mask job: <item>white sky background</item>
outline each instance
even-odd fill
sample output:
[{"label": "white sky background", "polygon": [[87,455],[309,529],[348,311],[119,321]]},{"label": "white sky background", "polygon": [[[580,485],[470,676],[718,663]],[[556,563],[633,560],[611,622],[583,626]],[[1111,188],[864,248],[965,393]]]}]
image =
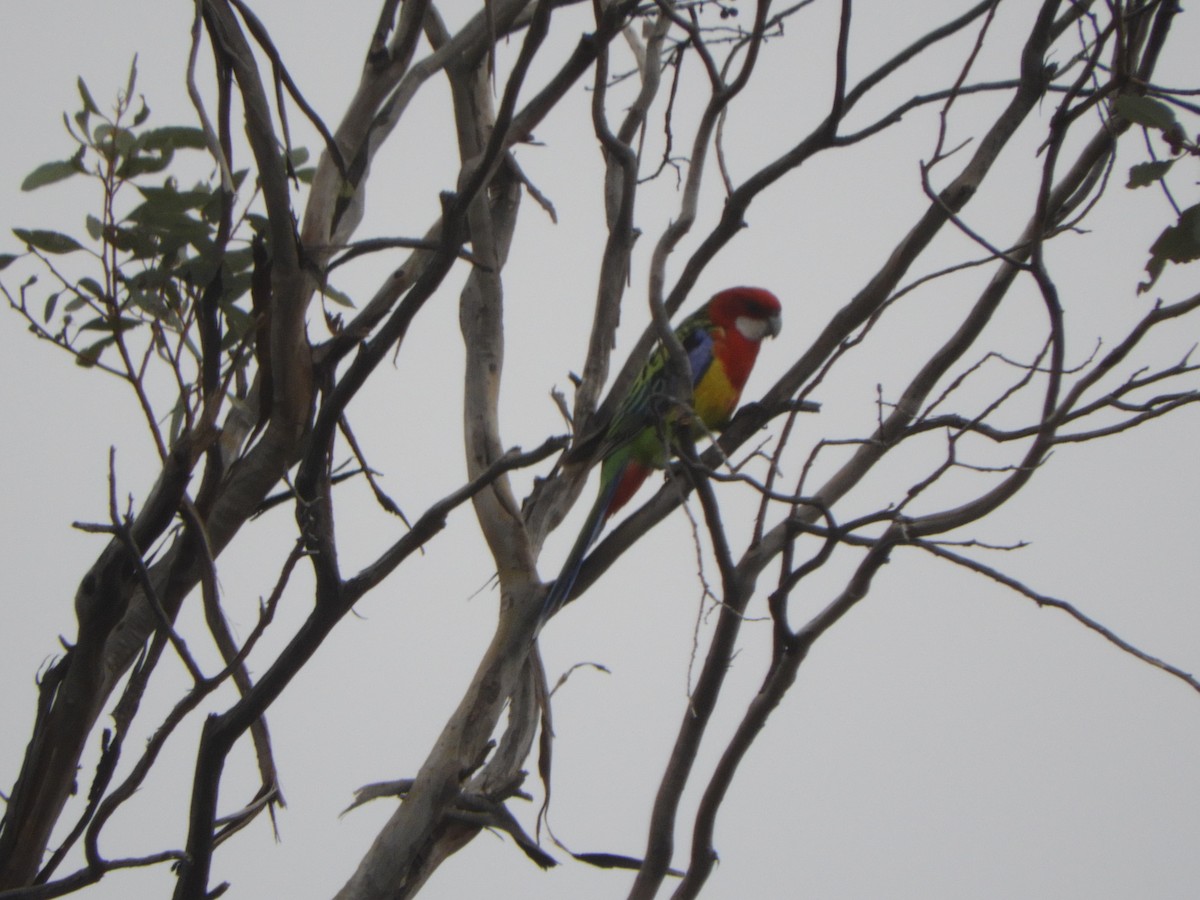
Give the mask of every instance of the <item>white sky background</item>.
[{"label": "white sky background", "polygon": [[[819,643],[736,779],[717,823],[718,866],[705,897],[1194,897],[1200,894],[1200,697],[1181,683],[1129,657],[1067,618],[965,574],[900,551],[877,578],[871,595]],[[471,675],[495,621],[488,558],[465,507],[429,549],[358,606],[269,714],[287,808],[280,815],[281,844],[262,819],[217,851],[212,881],[232,880],[231,897],[329,897],[347,878],[394,805],[382,800],[338,819],[358,785],[413,775]],[[16,313],[1,311],[6,522],[0,676],[0,789],[11,787],[33,716],[33,675],[75,631],[71,598],[101,542],[68,526],[107,518],[107,448],[116,444],[121,493],[144,497],[152,452],[130,395],[26,334]],[[654,789],[682,715],[699,593],[687,519],[678,512],[547,629],[542,641],[550,678],[579,660],[604,663],[613,673],[578,672],[556,698],[554,829],[573,849],[640,855]],[[1195,544],[1197,411],[1191,409],[1107,443],[1062,448],[1018,498],[971,533],[992,542],[1032,541],[1032,547],[990,561],[1048,594],[1070,600],[1135,644],[1189,671],[1200,670]],[[3,114],[0,253],[20,250],[10,226],[83,230],[82,180],[21,195],[19,181],[39,163],[71,153],[59,114],[78,108],[74,77],[82,74],[102,107],[124,82],[135,51],[153,125],[191,122],[183,84],[190,4],[144,2],[8,4],[0,37],[0,108]],[[784,298],[784,335],[765,347],[747,396],[766,388],[879,264],[922,205],[916,163],[933,146],[933,118],[915,115],[885,141],[815,160],[750,209],[749,227],[708,270],[688,306],[729,283],[761,283]],[[502,426],[506,443],[530,447],[563,428],[547,393],[581,363],[601,242],[579,239],[597,218],[599,151],[577,115],[588,99],[578,87],[569,113],[560,111],[517,156],[560,211],[556,228],[527,200],[507,277],[509,350]],[[369,457],[407,513],[418,513],[463,478],[459,436],[461,352],[454,285],[449,284],[417,322],[397,366],[383,368],[350,412]],[[1150,299],[1134,297],[1146,249],[1170,215],[1161,197],[1115,184],[1088,237],[1064,237],[1053,256],[1081,362],[1097,339],[1139,316]],[[827,3],[765,52],[772,90],[728,125],[731,164],[742,177],[803,133],[824,109],[835,4]],[[824,410],[800,424],[818,437],[861,436],[874,420],[875,383],[891,398],[987,275],[975,272],[922,293],[910,331],[892,330],[814,395]],[[332,127],[353,88],[378,5],[360,1],[331,24],[326,3],[253,3],[309,100]],[[408,113],[437,123],[378,156],[360,237],[421,234],[454,170],[440,85]],[[624,897],[632,876],[569,863],[543,874],[506,840],[483,834],[434,876],[423,897]],[[107,856],[132,856],[181,845],[198,719],[176,734],[157,774],[104,834]],[[234,628],[245,634],[291,540],[290,511],[251,525],[219,563]],[[888,4],[857,3],[852,78],[965,3]],[[725,699],[732,713],[715,721],[698,769],[703,774],[761,676],[770,626],[748,623]],[[353,485],[338,511],[347,572],[396,537],[396,526]],[[639,207],[643,241],[617,357],[643,327],[645,255],[678,202],[666,183]],[[999,171],[967,216],[1002,243],[1028,215],[1024,194],[1010,207]],[[1159,82],[1195,85],[1196,15],[1179,21]],[[110,875],[90,897],[165,896],[173,883],[165,869]],[[297,578],[277,624],[250,664],[258,672],[308,610],[307,578]],[[875,107],[942,83],[970,46],[961,40]],[[254,793],[248,753],[228,765],[221,810],[233,810]],[[398,256],[349,267],[335,284],[365,298]],[[823,607],[848,571],[849,556],[796,600],[795,610]],[[1152,294],[1174,301],[1195,292],[1197,268],[1168,272]],[[1009,351],[1023,355],[1021,314],[1037,315],[1033,302],[999,325]],[[573,536],[573,519],[549,542],[541,576],[549,578]],[[1033,170],[1029,139],[1002,157],[1003,171]],[[951,239],[921,271],[963,256],[965,243]],[[148,724],[174,700],[170,684],[148,700]],[[1172,362],[1195,341],[1195,321],[1163,353]],[[318,146],[291,109],[297,143]],[[976,135],[964,110],[956,139]],[[717,209],[710,201],[696,230],[702,235]],[[984,54],[981,75],[1005,61]]]}]

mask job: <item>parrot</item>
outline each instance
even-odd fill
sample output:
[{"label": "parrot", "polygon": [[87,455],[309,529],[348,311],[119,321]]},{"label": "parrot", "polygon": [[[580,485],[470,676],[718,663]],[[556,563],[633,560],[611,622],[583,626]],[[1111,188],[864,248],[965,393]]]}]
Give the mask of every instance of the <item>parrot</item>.
[{"label": "parrot", "polygon": [[[699,437],[722,429],[731,420],[764,338],[781,333],[781,302],[767,289],[755,287],[734,287],[720,291],[679,325],[674,334],[688,356],[691,372],[691,416],[676,412],[666,417],[673,428],[690,420],[692,432]],[[585,555],[608,521],[636,492],[654,468],[662,468],[667,460],[669,439],[661,401],[669,395],[668,353],[662,344],[647,360],[604,434],[596,454],[601,460],[599,494],[558,576],[544,598],[538,629],[568,600]]]}]

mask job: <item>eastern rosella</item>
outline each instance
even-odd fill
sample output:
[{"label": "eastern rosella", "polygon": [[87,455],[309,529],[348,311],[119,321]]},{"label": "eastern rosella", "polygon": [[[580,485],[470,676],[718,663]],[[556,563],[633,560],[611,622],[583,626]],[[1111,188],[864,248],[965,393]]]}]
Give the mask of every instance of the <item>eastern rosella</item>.
[{"label": "eastern rosella", "polygon": [[662,415],[669,402],[668,354],[661,345],[647,361],[605,432],[599,453],[602,458],[599,494],[557,578],[545,598],[539,628],[568,600],[587,550],[599,536],[605,522],[633,496],[653,468],[662,468],[668,458],[669,430],[690,417],[692,431],[696,437],[722,429],[732,417],[757,356],[761,339],[780,334],[782,309],[779,300],[764,288],[736,287],[717,292],[706,305],[685,319],[674,332],[688,357],[692,378],[691,417],[675,412]]}]

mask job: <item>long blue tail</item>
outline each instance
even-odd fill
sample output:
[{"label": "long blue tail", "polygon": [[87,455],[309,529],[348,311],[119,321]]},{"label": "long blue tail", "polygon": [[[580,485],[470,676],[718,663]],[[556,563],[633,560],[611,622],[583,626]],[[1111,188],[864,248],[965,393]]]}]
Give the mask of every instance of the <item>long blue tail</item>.
[{"label": "long blue tail", "polygon": [[546,595],[535,634],[568,600],[588,550],[596,540],[603,528],[608,508],[620,482],[620,477],[613,477],[601,491],[588,515],[587,519],[563,565],[557,578]]}]

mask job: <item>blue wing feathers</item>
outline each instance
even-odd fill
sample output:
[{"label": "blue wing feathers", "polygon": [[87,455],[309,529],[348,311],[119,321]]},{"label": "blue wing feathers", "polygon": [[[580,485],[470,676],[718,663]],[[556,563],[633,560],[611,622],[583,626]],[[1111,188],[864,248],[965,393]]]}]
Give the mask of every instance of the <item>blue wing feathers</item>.
[{"label": "blue wing feathers", "polygon": [[713,341],[711,332],[706,329],[696,329],[684,343],[684,348],[687,352],[691,373],[693,387],[699,383],[713,361]]}]

